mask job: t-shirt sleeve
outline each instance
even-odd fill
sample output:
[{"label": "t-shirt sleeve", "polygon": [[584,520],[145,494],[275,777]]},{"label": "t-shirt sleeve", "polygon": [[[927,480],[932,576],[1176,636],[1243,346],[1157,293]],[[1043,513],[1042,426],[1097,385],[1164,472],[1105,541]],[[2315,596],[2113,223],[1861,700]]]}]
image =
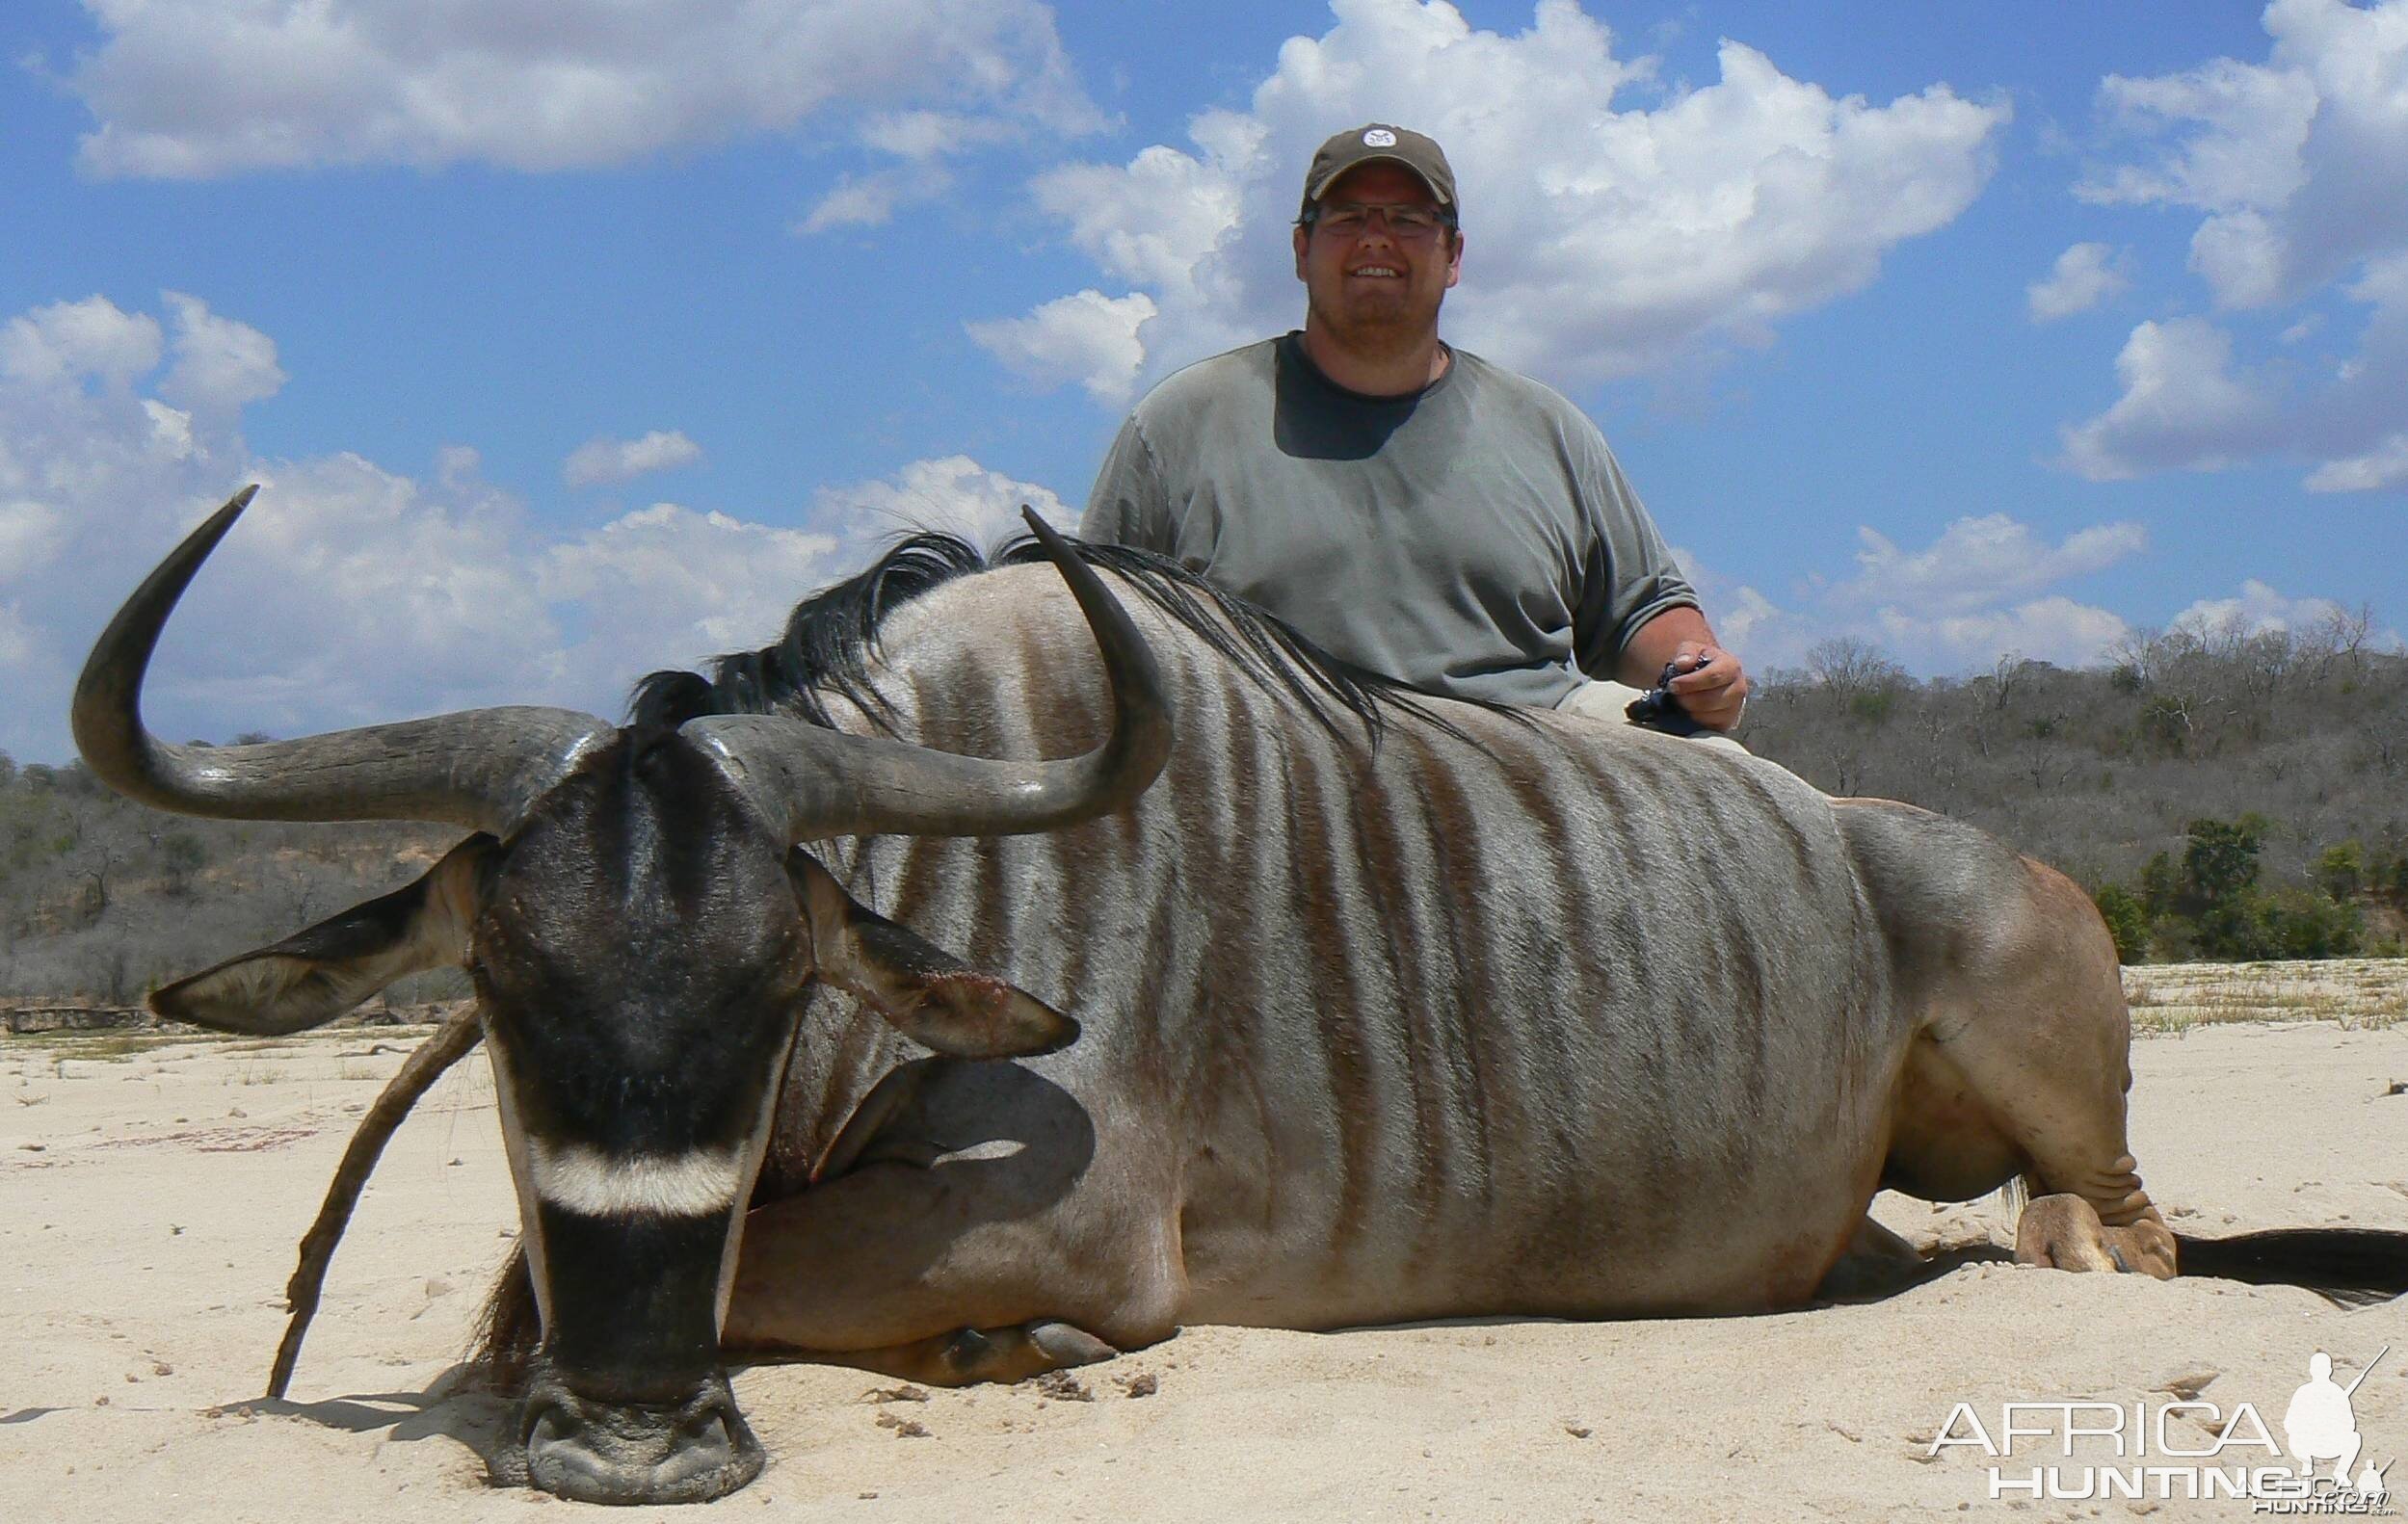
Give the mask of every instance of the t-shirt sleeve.
[{"label": "t-shirt sleeve", "polygon": [[1594,438],[1594,452],[1581,470],[1584,503],[1595,532],[1574,620],[1575,658],[1581,670],[1594,677],[1614,678],[1623,649],[1643,625],[1671,607],[1697,607],[1700,601],[1654,522],[1601,438]]},{"label": "t-shirt sleeve", "polygon": [[1133,413],[1123,425],[1100,469],[1079,527],[1079,538],[1092,542],[1116,543],[1172,556],[1177,550],[1163,480],[1137,416]]}]

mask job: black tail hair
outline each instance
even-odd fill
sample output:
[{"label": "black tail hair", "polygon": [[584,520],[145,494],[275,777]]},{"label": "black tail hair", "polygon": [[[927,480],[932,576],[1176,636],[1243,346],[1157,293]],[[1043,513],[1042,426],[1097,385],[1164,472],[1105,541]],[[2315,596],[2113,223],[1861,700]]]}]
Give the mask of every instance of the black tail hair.
[{"label": "black tail hair", "polygon": [[466,1363],[479,1372],[490,1389],[508,1398],[523,1395],[529,1371],[542,1340],[541,1319],[524,1247],[515,1249],[496,1280],[480,1314]]},{"label": "black tail hair", "polygon": [[2343,1305],[2365,1305],[2408,1294],[2408,1232],[2353,1228],[2292,1228],[2208,1239],[2176,1234],[2180,1274],[2234,1280],[2252,1284],[2299,1286]]}]

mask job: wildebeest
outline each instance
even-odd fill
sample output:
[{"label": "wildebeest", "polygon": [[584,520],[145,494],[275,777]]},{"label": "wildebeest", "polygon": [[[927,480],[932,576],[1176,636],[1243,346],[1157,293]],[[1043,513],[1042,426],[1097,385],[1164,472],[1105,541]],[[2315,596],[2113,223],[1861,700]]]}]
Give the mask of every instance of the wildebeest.
[{"label": "wildebeest", "polygon": [[1479,1312],[1603,1316],[1772,1309],[1805,1302],[1854,1241],[1877,1187],[1963,1200],[2022,1175],[2038,1183],[2018,1248],[2031,1262],[2173,1274],[2176,1249],[2125,1144],[2128,1025],[2112,944],[2078,888],[1975,831],[1900,804],[1830,800],[1773,765],[1619,726],[1416,699],[1335,663],[1169,565],[1051,537],[988,569],[957,542],[920,537],[800,607],[779,645],[645,683],[627,727],[559,710],[490,710],[254,747],[175,749],[142,728],[141,676],[174,601],[250,494],[198,528],[132,597],[93,651],[75,702],[76,738],[99,776],[163,808],[259,819],[430,819],[474,831],[416,883],[158,992],[160,1011],[226,1031],[282,1034],[325,1021],[403,973],[462,960],[474,980],[521,1207],[528,1311],[495,1342],[531,1346],[516,1451],[535,1485],[611,1502],[705,1500],[743,1485],[763,1462],[727,1386],[722,1350],[820,1353],[934,1381],[1007,1379],[1104,1357],[1204,1321],[1314,1328]]}]

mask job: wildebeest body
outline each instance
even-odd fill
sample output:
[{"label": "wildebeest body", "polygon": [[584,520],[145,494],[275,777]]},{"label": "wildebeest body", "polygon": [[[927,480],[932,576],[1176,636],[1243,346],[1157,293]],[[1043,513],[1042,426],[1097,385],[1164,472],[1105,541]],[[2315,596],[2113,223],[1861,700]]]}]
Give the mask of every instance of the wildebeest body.
[{"label": "wildebeest body", "polygon": [[[1113,1334],[1197,1321],[1315,1327],[1472,1312],[1629,1313],[1764,1307],[1805,1298],[1854,1228],[1881,1170],[1886,1108],[1910,1032],[1891,994],[1882,937],[1827,800],[1773,765],[1620,726],[1433,704],[1456,733],[1397,712],[1377,743],[1348,718],[1319,723],[1286,692],[1256,682],[1173,618],[1139,608],[1180,720],[1166,776],[1126,814],[1046,835],[986,839],[883,837],[830,855],[854,896],[1078,1017],[1082,1040],[1024,1067],[1067,1093],[1093,1122],[1041,1210],[1081,1274],[1122,1290],[1130,1304],[1099,1307],[1078,1284],[1049,1289],[1083,1305],[1031,1308]],[[1048,570],[1012,566],[938,588],[886,621],[874,674],[896,734],[942,749],[999,756],[1073,753],[1101,732],[1100,679],[1082,620]],[[883,1024],[823,991],[797,1052],[763,1197],[790,1193],[894,1051]],[[886,1145],[928,1156],[954,1142],[1043,1130],[1020,1076],[968,1071],[890,1128]],[[861,1246],[861,1274],[877,1276],[875,1235]]]}]

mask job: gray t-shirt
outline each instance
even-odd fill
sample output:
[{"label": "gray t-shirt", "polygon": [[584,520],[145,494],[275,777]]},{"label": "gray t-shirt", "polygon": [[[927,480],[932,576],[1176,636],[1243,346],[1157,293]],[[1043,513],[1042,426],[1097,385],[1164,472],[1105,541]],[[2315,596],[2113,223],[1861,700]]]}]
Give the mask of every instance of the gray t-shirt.
[{"label": "gray t-shirt", "polygon": [[1456,349],[1442,379],[1404,398],[1363,397],[1329,382],[1292,333],[1206,359],[1165,380],[1139,404],[1113,443],[1080,526],[1081,538],[1156,550],[1284,618],[1326,648],[1362,666],[1440,694],[1549,707],[1591,675],[1609,678],[1631,633],[1665,609],[1698,601],[1593,423],[1555,391]]}]

